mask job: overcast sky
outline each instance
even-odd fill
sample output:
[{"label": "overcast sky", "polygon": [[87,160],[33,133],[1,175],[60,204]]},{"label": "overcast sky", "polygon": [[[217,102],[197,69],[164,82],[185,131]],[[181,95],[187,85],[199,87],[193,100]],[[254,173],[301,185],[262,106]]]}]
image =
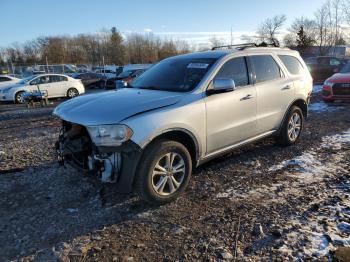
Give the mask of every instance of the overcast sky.
[{"label": "overcast sky", "polygon": [[0,32],[0,46],[4,47],[16,42],[22,43],[40,36],[71,35],[82,33],[93,33],[116,26],[124,35],[133,32],[146,33],[151,32],[162,37],[177,39],[184,39],[190,42],[197,43],[206,42],[212,35],[224,39],[229,38],[231,26],[234,33],[234,42],[239,42],[241,34],[251,34],[255,32],[257,25],[266,18],[276,15],[283,14],[287,15],[288,19],[286,27],[292,22],[295,17],[304,16],[312,17],[315,11],[325,1],[321,0],[271,0],[267,1],[255,0],[242,1],[238,0],[113,0],[33,0],[29,1],[19,0],[0,0],[0,8],[1,12],[0,19],[1,23]]}]

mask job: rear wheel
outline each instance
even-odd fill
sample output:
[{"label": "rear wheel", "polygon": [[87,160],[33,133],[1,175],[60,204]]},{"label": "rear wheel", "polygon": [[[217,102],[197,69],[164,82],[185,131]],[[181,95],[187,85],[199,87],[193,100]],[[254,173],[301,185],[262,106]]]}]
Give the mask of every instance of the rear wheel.
[{"label": "rear wheel", "polygon": [[158,205],[164,204],[175,200],[186,188],[189,182],[192,171],[192,164],[191,157],[185,146],[177,142],[168,140],[162,140],[152,144],[145,150],[135,182],[135,188],[140,197],[151,204]]},{"label": "rear wheel", "polygon": [[24,97],[24,93],[25,92],[21,91],[17,93],[16,92],[15,98],[15,102],[18,103],[23,104],[25,101]]},{"label": "rear wheel", "polygon": [[288,146],[293,144],[296,143],[300,136],[303,127],[304,121],[304,119],[302,111],[299,107],[295,106],[293,106],[289,111],[280,131],[280,133],[277,139],[278,143],[285,146]]},{"label": "rear wheel", "polygon": [[75,88],[72,88],[68,89],[67,93],[67,97],[69,98],[73,98],[79,95],[79,93],[77,89]]}]

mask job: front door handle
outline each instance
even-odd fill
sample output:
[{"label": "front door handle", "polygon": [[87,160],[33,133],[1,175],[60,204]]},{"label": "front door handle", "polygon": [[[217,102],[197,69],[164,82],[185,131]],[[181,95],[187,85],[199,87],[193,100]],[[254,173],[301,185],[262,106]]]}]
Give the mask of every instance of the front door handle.
[{"label": "front door handle", "polygon": [[291,89],[291,86],[290,85],[286,85],[286,86],[281,89],[283,90],[287,90]]},{"label": "front door handle", "polygon": [[241,101],[248,100],[254,97],[250,94],[249,94],[247,95],[244,97],[243,97],[240,99]]}]

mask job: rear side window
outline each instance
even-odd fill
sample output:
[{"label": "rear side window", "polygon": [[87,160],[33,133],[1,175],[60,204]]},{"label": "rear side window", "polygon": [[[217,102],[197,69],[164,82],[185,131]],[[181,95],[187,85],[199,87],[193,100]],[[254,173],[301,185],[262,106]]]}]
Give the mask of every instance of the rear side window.
[{"label": "rear side window", "polygon": [[58,76],[60,77],[60,81],[68,81],[68,78],[64,76]]},{"label": "rear side window", "polygon": [[256,83],[259,83],[273,80],[281,78],[281,72],[280,68],[274,59],[269,55],[258,55],[256,56],[251,56],[250,58],[255,71],[256,77]]},{"label": "rear side window", "polygon": [[295,57],[287,55],[279,55],[279,57],[283,63],[286,67],[290,74],[297,75],[302,74],[303,72],[303,67],[299,60]]},{"label": "rear side window", "polygon": [[51,75],[50,78],[50,82],[57,82],[66,81],[66,77],[57,75]]},{"label": "rear side window", "polygon": [[237,87],[241,86],[245,86],[249,84],[248,72],[247,69],[246,62],[244,57],[238,57],[240,58],[235,58],[228,61],[224,64],[216,76],[216,78],[229,78],[234,80],[235,84]]}]

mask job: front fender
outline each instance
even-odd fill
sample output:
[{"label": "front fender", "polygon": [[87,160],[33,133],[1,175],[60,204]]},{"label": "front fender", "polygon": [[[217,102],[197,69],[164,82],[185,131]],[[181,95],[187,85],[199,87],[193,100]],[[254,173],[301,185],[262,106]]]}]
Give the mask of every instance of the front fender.
[{"label": "front fender", "polygon": [[192,137],[196,144],[198,149],[198,157],[202,157],[206,149],[206,117],[205,104],[201,99],[184,105],[178,105],[178,104],[168,107],[138,115],[123,122],[125,124],[129,126],[134,132],[131,140],[143,149],[152,141],[159,136],[170,131],[180,131],[184,132]]}]

